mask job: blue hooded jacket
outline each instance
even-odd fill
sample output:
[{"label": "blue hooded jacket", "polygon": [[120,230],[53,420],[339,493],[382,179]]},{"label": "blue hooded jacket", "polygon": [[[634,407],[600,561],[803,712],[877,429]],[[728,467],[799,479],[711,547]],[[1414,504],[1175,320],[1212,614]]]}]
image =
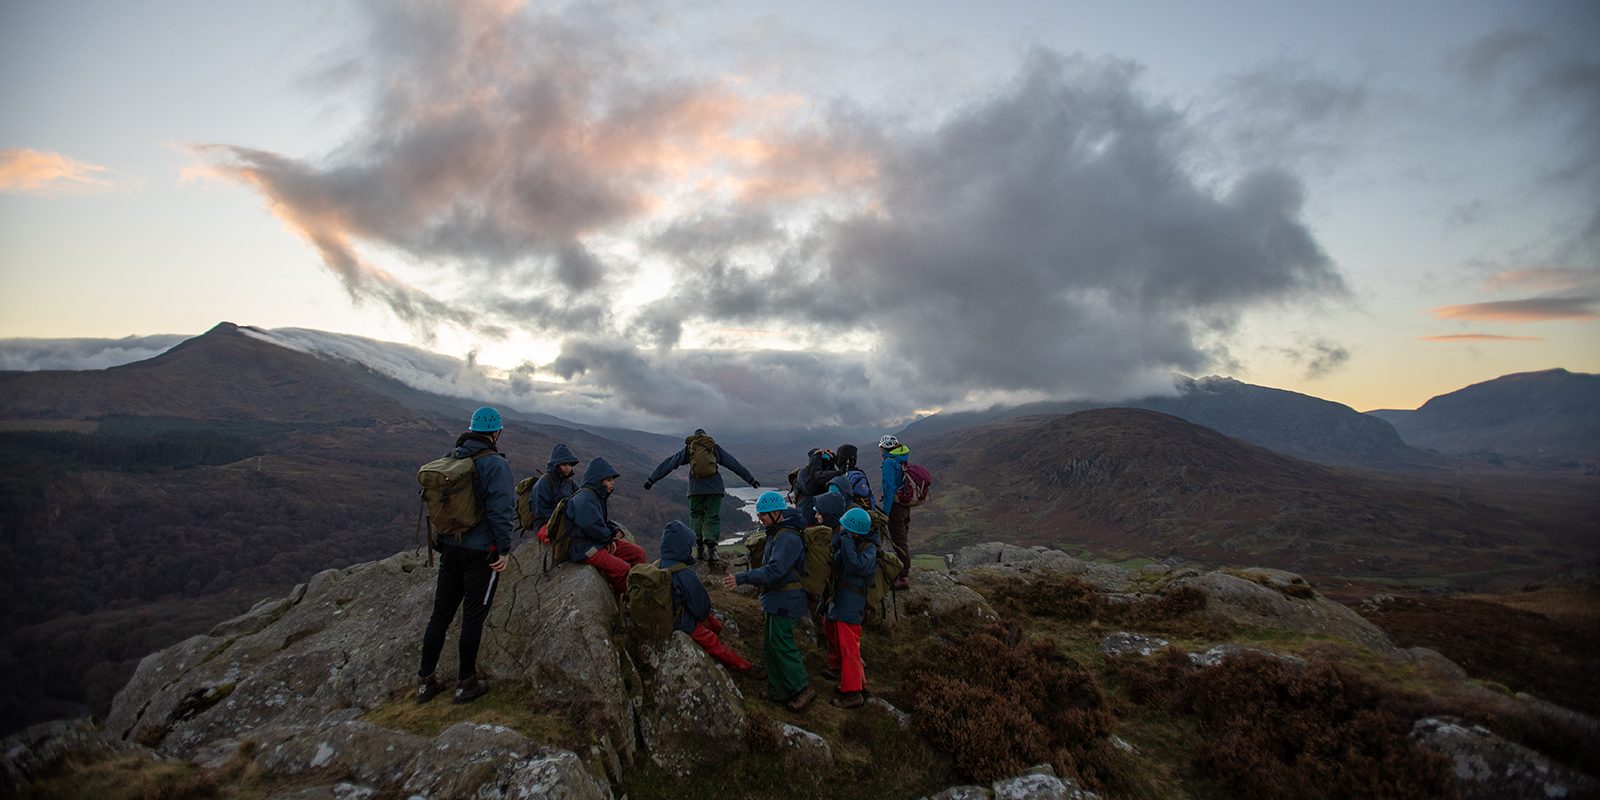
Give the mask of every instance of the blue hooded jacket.
[{"label": "blue hooded jacket", "polygon": [[877,551],[881,543],[877,535],[871,533],[859,537],[845,530],[837,530],[832,538],[833,558],[832,562],[833,588],[832,600],[826,614],[828,618],[844,623],[862,625],[866,597],[877,572]]},{"label": "blue hooded jacket", "polygon": [[[725,483],[719,470],[708,477],[700,478],[690,475],[687,496],[708,495],[726,495]],[[660,481],[676,469],[690,463],[689,447],[685,445],[682,449],[663,460],[647,479],[647,483],[652,484]],[[757,481],[739,462],[719,445],[715,445],[717,463],[731,470],[752,487],[757,486]]]},{"label": "blue hooded jacket", "polygon": [[580,461],[564,443],[558,443],[553,448],[544,473],[534,485],[530,499],[531,512],[538,525],[543,525],[560,501],[576,493],[579,487],[577,481],[570,477],[562,478],[559,471],[559,465],[566,463],[575,464]]},{"label": "blue hooded jacket", "polygon": [[909,456],[909,448],[903,444],[884,455],[882,464],[881,483],[882,493],[881,511],[886,514],[891,513],[894,505],[894,497],[900,488],[905,465]]},{"label": "blue hooded jacket", "polygon": [[[515,499],[515,482],[504,454],[497,453],[478,458],[474,464],[474,489],[485,516],[457,542],[447,539],[442,544],[492,553],[496,557],[509,553],[512,545],[512,533],[516,524]],[[458,437],[452,455],[457,458],[464,458],[495,449],[485,435],[468,432]]]},{"label": "blue hooded jacket", "polygon": [[778,589],[788,584],[798,584],[805,555],[805,546],[799,532],[807,526],[797,509],[785,508],[776,524],[768,526],[763,566],[734,576],[738,585],[752,584],[762,588],[760,603],[763,612],[777,616],[800,619],[808,615],[804,590],[797,585],[787,589]]},{"label": "blue hooded jacket", "polygon": [[596,550],[606,548],[614,538],[614,530],[608,516],[608,491],[601,485],[604,479],[621,475],[602,457],[596,457],[588,463],[583,475],[581,489],[567,502],[566,513],[573,524],[570,547],[569,560],[575,563],[584,563]]},{"label": "blue hooded jacket", "polygon": [[822,519],[821,524],[837,530],[840,525],[840,519],[848,507],[847,502],[844,496],[834,491],[829,491],[815,498],[814,507],[815,513],[821,515]]},{"label": "blue hooded jacket", "polygon": [[[697,574],[691,569],[684,569],[672,574],[672,598],[675,629],[687,633],[692,632],[696,625],[707,617],[711,610],[709,595]],[[694,533],[683,522],[675,520],[666,525],[661,540],[661,553],[660,566],[664,569],[680,564],[687,565],[693,564]]]}]

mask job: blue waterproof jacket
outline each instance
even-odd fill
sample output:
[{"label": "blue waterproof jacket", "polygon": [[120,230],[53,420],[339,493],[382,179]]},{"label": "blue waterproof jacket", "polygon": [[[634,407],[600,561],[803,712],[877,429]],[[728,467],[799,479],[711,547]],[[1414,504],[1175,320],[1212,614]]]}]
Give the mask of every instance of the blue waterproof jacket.
[{"label": "blue waterproof jacket", "polygon": [[856,625],[862,624],[866,598],[877,570],[877,552],[880,545],[879,536],[870,533],[859,537],[847,531],[837,530],[832,539],[833,554],[832,569],[834,587],[831,602],[826,614],[829,619]]},{"label": "blue waterproof jacket", "polygon": [[[691,633],[698,622],[705,619],[711,611],[709,594],[696,573],[691,569],[684,569],[672,574],[672,598],[675,630]],[[664,569],[679,564],[689,565],[694,563],[693,548],[695,540],[694,533],[683,522],[675,520],[666,525],[661,540],[661,553],[660,566]]]},{"label": "blue waterproof jacket", "polygon": [[[861,502],[871,505],[872,493],[869,477],[860,469],[853,468],[830,480],[828,486],[830,492],[836,490],[850,502],[859,498]],[[857,478],[864,486],[864,494],[856,495],[855,487]]]},{"label": "blue waterproof jacket", "polygon": [[909,456],[909,447],[902,445],[884,455],[882,464],[881,483],[882,493],[881,509],[883,513],[887,514],[891,513],[894,503],[894,497],[900,488],[905,466]]},{"label": "blue waterproof jacket", "polygon": [[621,475],[602,457],[596,457],[588,463],[583,474],[581,489],[567,502],[565,513],[573,524],[570,547],[569,560],[575,563],[583,563],[598,549],[606,548],[614,538],[614,529],[609,519],[607,502],[609,494],[602,484],[604,479]]},{"label": "blue waterproof jacket", "polygon": [[[690,475],[687,496],[708,495],[723,495],[727,492],[720,470],[709,477],[699,478]],[[647,479],[648,483],[653,484],[663,479],[677,468],[687,465],[691,462],[688,445],[662,461]],[[757,485],[756,479],[730,454],[719,445],[715,445],[716,460],[718,464],[731,470],[752,487]]]},{"label": "blue waterproof jacket", "polygon": [[559,471],[559,465],[566,463],[578,464],[579,460],[565,444],[559,442],[553,448],[544,473],[533,487],[530,499],[530,505],[533,519],[537,521],[537,525],[543,525],[559,502],[575,493],[579,487],[577,481],[570,477],[563,478]]},{"label": "blue waterproof jacket", "polygon": [[[822,517],[821,524],[834,529],[839,529],[840,519],[849,506],[844,496],[836,492],[830,491],[816,498],[814,504],[814,511]],[[807,524],[814,524],[810,519]]]},{"label": "blue waterproof jacket", "polygon": [[[484,514],[483,518],[463,536],[459,543],[449,539],[444,540],[444,544],[488,552],[497,556],[510,553],[512,543],[512,533],[516,524],[515,499],[515,482],[505,456],[499,452],[478,458],[474,464],[474,490]],[[469,432],[461,435],[457,440],[452,455],[457,458],[465,458],[495,449],[486,436]]]},{"label": "blue waterproof jacket", "polygon": [[760,604],[764,612],[772,615],[797,619],[804,618],[808,613],[804,590],[798,584],[805,555],[805,546],[799,532],[807,526],[797,509],[786,508],[776,524],[768,526],[763,566],[735,575],[736,583],[740,585],[751,584],[762,588]]}]

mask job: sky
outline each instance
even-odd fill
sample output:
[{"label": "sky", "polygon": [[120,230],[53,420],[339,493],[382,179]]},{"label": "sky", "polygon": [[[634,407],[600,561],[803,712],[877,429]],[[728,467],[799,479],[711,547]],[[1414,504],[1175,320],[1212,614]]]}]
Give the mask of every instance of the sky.
[{"label": "sky", "polygon": [[661,430],[777,419],[796,425],[888,423],[931,411],[1053,398],[1108,400],[1171,391],[1173,375],[1220,374],[1367,408],[1414,408],[1431,397],[1507,373],[1553,368],[1600,373],[1600,4],[1589,2],[876,3],[156,2],[0,3],[0,368],[99,368],[151,355],[222,320],[278,331],[280,341],[403,361],[530,410]]}]

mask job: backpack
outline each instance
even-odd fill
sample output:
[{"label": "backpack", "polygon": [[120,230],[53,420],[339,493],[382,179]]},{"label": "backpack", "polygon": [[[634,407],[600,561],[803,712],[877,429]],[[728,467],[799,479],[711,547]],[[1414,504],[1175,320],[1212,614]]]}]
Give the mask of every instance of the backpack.
[{"label": "backpack", "polygon": [[894,502],[898,505],[913,507],[920,505],[927,500],[931,488],[932,480],[931,475],[926,468],[916,464],[906,463],[903,468],[901,484],[895,495]]},{"label": "backpack", "polygon": [[672,575],[685,568],[685,564],[676,564],[669,568],[662,568],[658,561],[642,563],[631,567],[626,578],[627,589],[623,597],[624,624],[629,634],[641,639],[656,641],[668,638],[675,629]]},{"label": "backpack", "polygon": [[814,525],[804,529],[800,534],[805,547],[805,552],[801,567],[801,586],[810,597],[814,599],[822,596],[828,584],[832,568],[832,540],[834,529],[825,525]]},{"label": "backpack", "polygon": [[749,534],[744,541],[748,554],[748,569],[754,569],[760,567],[764,562],[764,550],[766,539],[766,534],[764,529]]},{"label": "backpack", "polygon": [[428,525],[428,545],[435,548],[442,537],[452,536],[458,543],[463,536],[482,520],[484,515],[474,484],[476,458],[499,452],[490,448],[466,458],[457,458],[452,454],[426,463],[418,470],[417,479],[421,487],[419,492]]},{"label": "backpack", "polygon": [[859,469],[851,469],[838,479],[834,479],[848,487],[847,500],[865,500],[870,504],[872,493],[869,479],[865,472]]},{"label": "backpack", "polygon": [[[548,547],[546,553],[552,563],[559,564],[568,561],[570,557],[570,544],[573,522],[566,513],[569,501],[578,494],[576,493],[558,502],[546,524],[545,536]],[[586,491],[593,493],[592,488],[584,487],[578,493]]]},{"label": "backpack", "polygon": [[691,477],[704,479],[716,475],[718,471],[718,464],[715,441],[711,436],[703,434],[690,435],[685,440],[685,444],[688,449],[690,473]]},{"label": "backpack", "polygon": [[[893,594],[891,590],[892,583],[898,576],[903,565],[893,546],[886,546],[880,543],[877,548],[877,561],[875,575],[867,592],[863,620],[865,624],[876,625],[881,623],[886,619],[885,600]],[[862,544],[858,540],[857,547]]]},{"label": "backpack", "polygon": [[536,525],[541,521],[533,519],[531,504],[532,490],[542,475],[542,471],[536,470],[534,475],[519,481],[515,487],[515,506],[517,521],[517,527],[525,534],[536,529]]}]

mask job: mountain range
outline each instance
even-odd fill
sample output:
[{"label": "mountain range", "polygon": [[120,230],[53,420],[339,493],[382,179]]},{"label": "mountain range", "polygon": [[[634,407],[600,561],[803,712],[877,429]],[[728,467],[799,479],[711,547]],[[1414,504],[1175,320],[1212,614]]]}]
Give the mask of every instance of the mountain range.
[{"label": "mountain range", "polygon": [[[285,343],[284,336],[224,323],[151,359],[97,371],[0,372],[0,599],[8,610],[0,641],[0,711],[10,728],[52,716],[104,709],[139,659],[324,570],[384,557],[417,543],[416,466],[448,448],[478,401],[422,389],[353,356]],[[1081,403],[934,415],[904,429],[915,458],[935,470],[935,500],[915,512],[913,547],[921,553],[992,539],[996,524],[1021,540],[1102,555],[1188,558],[1220,564],[1244,561],[1326,575],[1402,578],[1447,574],[1531,575],[1558,569],[1595,552],[1595,478],[1566,472],[1507,471],[1406,445],[1386,420],[1312,397],[1216,377],[1182,382],[1178,396],[1139,401],[1159,408],[1023,415],[1041,409],[1080,411]],[[531,410],[502,405],[508,428],[502,443],[518,476],[542,467],[552,444],[563,441],[585,459],[602,454],[624,474],[611,509],[651,549],[664,522],[685,515],[682,471],[647,493],[638,488],[645,474],[683,442],[678,435],[580,425]],[[803,461],[805,448],[855,440],[870,454],[868,428],[804,432],[775,426],[768,436],[731,440],[731,448],[765,485]],[[737,520],[737,505],[729,501],[723,516]]]},{"label": "mountain range", "polygon": [[1408,444],[1453,454],[1481,454],[1491,458],[1507,456],[1535,459],[1551,465],[1566,462],[1600,465],[1600,375],[1569,372],[1563,368],[1504,376],[1432,398],[1416,410],[1375,410],[1367,413],[1391,423]]}]

